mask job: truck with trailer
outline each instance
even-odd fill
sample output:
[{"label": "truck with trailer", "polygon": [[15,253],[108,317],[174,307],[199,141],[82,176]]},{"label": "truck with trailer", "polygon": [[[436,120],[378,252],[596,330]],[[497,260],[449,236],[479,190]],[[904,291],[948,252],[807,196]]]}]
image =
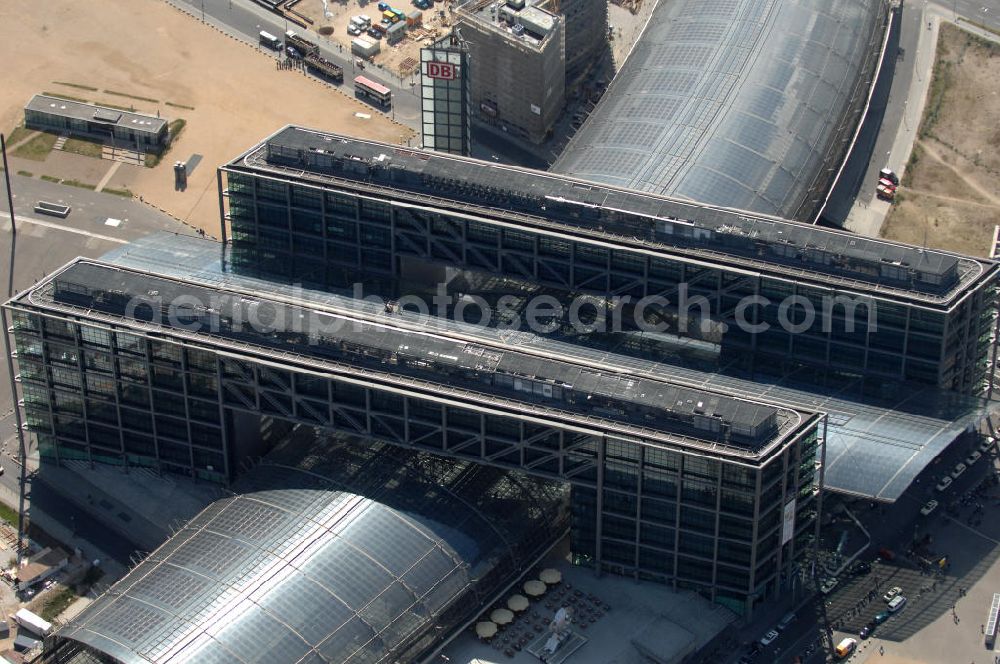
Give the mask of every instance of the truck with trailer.
[{"label": "truck with trailer", "polygon": [[319,47],[318,45],[299,36],[290,30],[285,33],[285,47],[292,47],[304,58],[312,54],[319,55]]},{"label": "truck with trailer", "polygon": [[330,61],[323,58],[317,54],[311,54],[304,57],[304,62],[307,69],[311,72],[319,75],[335,83],[340,84],[344,80],[342,67]]}]

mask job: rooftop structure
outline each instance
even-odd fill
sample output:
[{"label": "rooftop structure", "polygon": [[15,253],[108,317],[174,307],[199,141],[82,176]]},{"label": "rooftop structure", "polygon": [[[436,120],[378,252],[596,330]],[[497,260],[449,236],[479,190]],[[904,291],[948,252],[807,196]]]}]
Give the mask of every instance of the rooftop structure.
[{"label": "rooftop structure", "polygon": [[225,165],[224,169],[269,173],[323,186],[348,186],[379,197],[487,216],[519,226],[564,233],[716,263],[738,263],[742,268],[758,270],[795,280],[899,300],[947,306],[996,268],[995,262],[808,225],[580,180],[572,177],[495,164],[464,157],[415,151],[388,144],[289,126]]},{"label": "rooftop structure", "polygon": [[764,2],[760,0],[734,0],[723,4],[684,0],[658,5],[638,42],[596,108],[555,163],[552,170],[589,180],[688,200],[813,222],[843,158],[868,96],[881,50],[889,7],[885,0],[819,0]]},{"label": "rooftop structure", "polygon": [[428,661],[429,652],[463,628],[482,604],[492,601],[565,533],[567,492],[561,485],[471,463],[445,461],[430,454],[336,439],[321,439],[307,449],[280,449],[240,480],[234,495],[211,504],[55,635],[50,661],[72,664],[99,661],[100,654],[122,664],[176,661],[219,662],[335,662],[348,664]]}]

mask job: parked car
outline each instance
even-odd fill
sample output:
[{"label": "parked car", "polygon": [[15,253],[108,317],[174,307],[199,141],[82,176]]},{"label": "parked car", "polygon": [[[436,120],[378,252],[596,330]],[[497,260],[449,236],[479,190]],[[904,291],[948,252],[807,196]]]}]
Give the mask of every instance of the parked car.
[{"label": "parked car", "polygon": [[774,629],[770,629],[763,637],[761,637],[759,641],[761,645],[766,647],[776,640],[779,636],[779,632]]},{"label": "parked car", "polygon": [[838,580],[835,578],[826,578],[821,582],[820,587],[820,592],[824,595],[829,594],[838,584]]},{"label": "parked car", "polygon": [[887,561],[891,561],[895,559],[895,554],[892,550],[887,547],[881,547],[878,552],[879,557]]},{"label": "parked car", "polygon": [[921,508],[920,513],[925,516],[930,515],[937,507],[939,503],[935,500],[930,500]]},{"label": "parked car", "polygon": [[979,446],[978,450],[984,454],[988,453],[996,445],[996,441],[994,437],[990,436],[985,439]]},{"label": "parked car", "polygon": [[883,600],[888,603],[898,596],[899,596],[902,590],[899,586],[894,586],[887,591],[883,596]]},{"label": "parked car", "polygon": [[944,476],[938,483],[935,487],[936,491],[942,492],[946,490],[950,486],[952,482],[952,478],[948,476]]},{"label": "parked car", "polygon": [[982,454],[978,451],[974,451],[966,457],[965,462],[966,466],[972,466],[981,458]]},{"label": "parked car", "polygon": [[301,59],[301,56],[296,48],[292,46],[287,46],[285,50],[287,57],[294,59]]},{"label": "parked car", "polygon": [[968,467],[963,463],[958,463],[953,469],[950,474],[953,479],[958,479],[965,471]]},{"label": "parked car", "polygon": [[349,25],[347,29],[347,33],[352,36],[360,36],[361,32],[356,26],[352,25]]},{"label": "parked car", "polygon": [[888,611],[891,613],[895,613],[902,609],[905,605],[907,600],[906,596],[898,595],[888,603]]},{"label": "parked car", "polygon": [[889,180],[893,184],[897,186],[899,185],[899,179],[897,175],[891,169],[887,168],[882,168],[879,175],[880,179],[885,179]]},{"label": "parked car", "polygon": [[859,637],[862,639],[867,639],[870,635],[872,631],[871,627],[866,624],[859,632]]},{"label": "parked car", "polygon": [[377,40],[382,40],[382,32],[373,27],[367,30],[367,34],[371,37]]},{"label": "parked car", "polygon": [[876,614],[873,621],[876,625],[880,625],[887,621],[891,614],[887,611],[883,611]]},{"label": "parked car", "polygon": [[796,619],[796,614],[793,612],[787,612],[777,624],[777,630],[782,632],[789,628]]},{"label": "parked car", "polygon": [[866,561],[859,561],[855,563],[852,571],[854,575],[860,576],[865,575],[871,572],[871,564]]}]

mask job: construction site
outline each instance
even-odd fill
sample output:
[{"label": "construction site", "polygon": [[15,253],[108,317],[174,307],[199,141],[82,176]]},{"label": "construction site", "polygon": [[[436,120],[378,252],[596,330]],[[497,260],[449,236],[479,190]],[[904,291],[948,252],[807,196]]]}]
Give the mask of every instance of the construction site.
[{"label": "construction site", "polygon": [[[450,3],[419,0],[422,9],[407,0],[396,0],[392,3],[381,2],[377,4],[364,1],[331,3],[320,0],[258,0],[258,3],[298,26],[315,32],[345,52],[350,52],[360,59],[401,78],[418,74],[420,48],[428,46],[449,32],[453,22]],[[350,33],[352,18],[364,17],[366,27]],[[392,29],[396,24],[402,24],[406,28]],[[384,4],[387,9],[379,9]]]}]

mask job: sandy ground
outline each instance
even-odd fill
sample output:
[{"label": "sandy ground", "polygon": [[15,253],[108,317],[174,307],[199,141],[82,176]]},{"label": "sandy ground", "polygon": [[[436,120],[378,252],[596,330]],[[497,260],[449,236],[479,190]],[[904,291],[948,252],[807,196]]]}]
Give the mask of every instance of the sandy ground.
[{"label": "sandy ground", "polygon": [[[0,4],[0,47],[5,65],[0,71],[0,126],[8,131],[23,120],[23,106],[34,93],[49,91],[120,106],[134,105],[137,110],[186,120],[187,125],[165,159],[155,168],[119,169],[113,186],[126,186],[152,204],[216,237],[219,223],[215,168],[287,123],[294,123],[356,136],[403,142],[413,134],[408,128],[390,121],[338,90],[293,71],[277,71],[274,59],[201,23],[157,0],[45,0],[6,0]],[[175,160],[185,160],[194,154],[204,155],[183,193],[174,191],[172,165]],[[158,100],[149,102],[108,94],[106,89]],[[58,81],[97,88],[92,91],[54,83]],[[166,105],[167,101],[196,109],[192,110]],[[370,119],[356,118],[355,112],[369,113]]]},{"label": "sandy ground", "polygon": [[977,255],[988,255],[995,224],[1000,223],[1000,78],[1000,46],[977,38],[950,24],[941,24],[935,72],[919,134],[903,185],[899,202],[892,208],[881,234],[890,239]]}]

